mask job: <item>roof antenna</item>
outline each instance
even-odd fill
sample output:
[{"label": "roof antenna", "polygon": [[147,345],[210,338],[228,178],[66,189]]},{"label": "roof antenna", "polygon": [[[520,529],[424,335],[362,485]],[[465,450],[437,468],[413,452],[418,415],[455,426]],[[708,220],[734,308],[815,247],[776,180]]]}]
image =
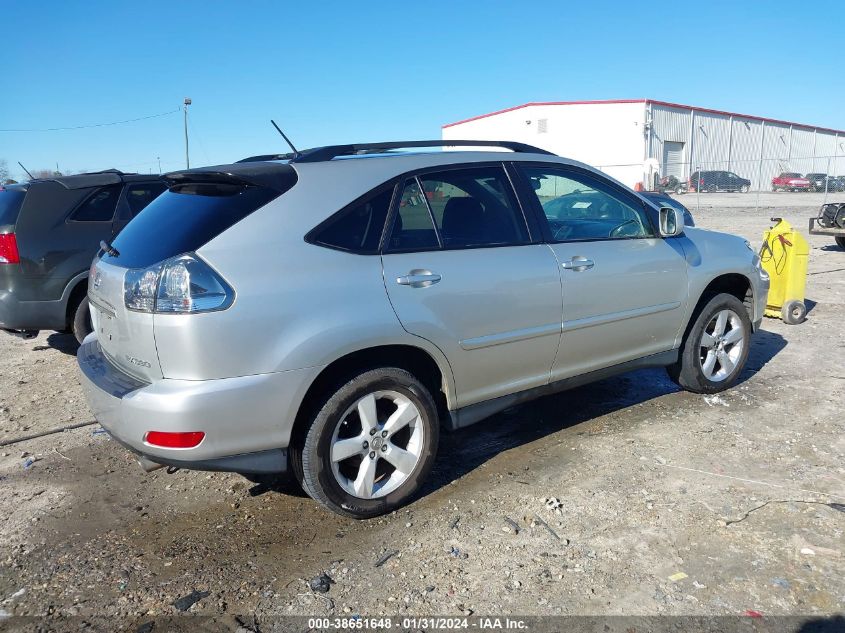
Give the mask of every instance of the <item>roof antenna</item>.
[{"label": "roof antenna", "polygon": [[20,161],[18,161],[19,166],[27,173],[31,180],[34,180],[34,178],[30,172],[26,169]]},{"label": "roof antenna", "polygon": [[271,119],[272,124],[290,147],[296,157],[300,156],[300,152],[296,149],[290,140],[280,128],[275,121]]}]

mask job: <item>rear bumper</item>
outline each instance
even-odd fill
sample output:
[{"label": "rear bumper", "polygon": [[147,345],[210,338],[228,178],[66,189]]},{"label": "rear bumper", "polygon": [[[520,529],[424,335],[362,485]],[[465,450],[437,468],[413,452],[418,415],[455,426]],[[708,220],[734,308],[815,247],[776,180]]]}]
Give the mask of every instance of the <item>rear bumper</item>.
[{"label": "rear bumper", "polygon": [[831,227],[824,227],[818,223],[818,217],[813,217],[809,219],[809,226],[808,233],[816,235],[827,235],[835,237],[841,237],[845,236],[845,228]]},{"label": "rear bumper", "polygon": [[[83,389],[94,416],[113,438],[134,452],[156,463],[191,469],[231,471],[245,473],[265,473],[282,472],[287,469],[287,448],[294,419],[305,392],[321,368],[311,368],[266,374],[213,380],[196,381],[164,379],[151,384],[141,382],[120,370],[103,354],[95,335],[90,335],[80,347],[77,355]],[[188,449],[170,449],[150,445],[144,442],[145,433],[152,430],[175,432],[203,431],[206,435],[198,446]]]},{"label": "rear bumper", "polygon": [[66,302],[62,300],[50,301],[20,301],[13,291],[5,289],[0,291],[0,329],[21,331],[26,330],[62,330],[67,326],[66,313]]}]

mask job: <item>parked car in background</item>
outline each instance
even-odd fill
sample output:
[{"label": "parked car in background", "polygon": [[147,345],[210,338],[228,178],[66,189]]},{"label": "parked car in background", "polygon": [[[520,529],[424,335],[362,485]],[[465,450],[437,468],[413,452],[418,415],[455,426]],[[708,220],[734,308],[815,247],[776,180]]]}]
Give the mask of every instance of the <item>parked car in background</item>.
[{"label": "parked car in background", "polygon": [[794,172],[783,172],[772,179],[772,192],[783,191],[808,191],[811,185],[809,180],[801,176],[801,174]]},{"label": "parked car in background", "polygon": [[733,192],[740,192],[745,193],[749,191],[751,185],[751,181],[741,177],[730,171],[711,170],[709,171],[696,171],[690,176],[688,189],[689,191],[712,192],[722,191]]},{"label": "parked car in background", "polygon": [[683,214],[684,222],[685,226],[694,227],[695,223],[692,215],[688,208],[679,201],[664,193],[652,192],[641,192],[640,194],[659,208],[661,207],[668,206],[676,209]]},{"label": "parked car in background", "polygon": [[835,192],[845,192],[845,174],[840,176],[836,176],[834,180],[835,180]]},{"label": "parked car in background", "polygon": [[72,331],[80,342],[91,331],[87,297],[89,268],[102,240],[110,240],[136,215],[167,187],[161,177],[127,174],[112,170],[101,172],[44,179],[0,187],[0,329],[28,338],[43,330]]},{"label": "parked car in background", "polygon": [[[292,470],[310,496],[335,512],[358,519],[388,513],[408,501],[427,480],[436,454],[441,423],[450,429],[465,428],[517,403],[634,368],[665,365],[672,380],[695,393],[715,393],[730,387],[740,376],[766,304],[768,281],[755,250],[741,237],[686,227],[680,211],[655,206],[600,171],[520,143],[447,140],[332,146],[281,156],[167,174],[168,189],[122,231],[92,264],[89,290],[94,330],[77,351],[82,383],[93,413],[110,435],[137,455],[148,471],[163,465],[256,474]],[[420,152],[420,147],[495,145],[514,151]]]},{"label": "parked car in background", "polygon": [[839,185],[839,181],[835,178],[823,173],[809,173],[804,176],[810,183],[809,190],[813,192],[836,191]]}]

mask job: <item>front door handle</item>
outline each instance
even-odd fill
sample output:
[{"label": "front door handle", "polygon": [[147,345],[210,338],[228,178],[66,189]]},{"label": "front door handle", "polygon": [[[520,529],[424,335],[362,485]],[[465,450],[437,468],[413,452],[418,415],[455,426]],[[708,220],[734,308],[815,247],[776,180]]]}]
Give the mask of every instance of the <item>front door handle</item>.
[{"label": "front door handle", "polygon": [[567,270],[571,270],[575,272],[581,272],[593,268],[595,264],[593,260],[580,256],[575,256],[570,260],[562,262],[562,267]]},{"label": "front door handle", "polygon": [[396,279],[396,283],[400,285],[406,285],[415,288],[422,288],[427,287],[439,282],[442,279],[440,275],[424,269],[413,269],[405,276],[401,276]]}]

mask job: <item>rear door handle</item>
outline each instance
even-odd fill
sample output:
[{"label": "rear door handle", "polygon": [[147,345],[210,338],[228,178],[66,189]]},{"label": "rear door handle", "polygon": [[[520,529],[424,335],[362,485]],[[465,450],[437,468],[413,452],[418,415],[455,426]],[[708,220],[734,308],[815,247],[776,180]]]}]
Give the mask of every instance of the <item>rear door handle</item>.
[{"label": "rear door handle", "polygon": [[408,275],[398,277],[395,282],[400,285],[406,285],[415,288],[422,288],[427,287],[439,282],[441,280],[441,276],[428,270],[420,269],[415,269],[410,271]]},{"label": "rear door handle", "polygon": [[576,256],[571,259],[562,263],[562,268],[576,272],[581,272],[593,268],[595,264],[593,260],[580,256]]}]

